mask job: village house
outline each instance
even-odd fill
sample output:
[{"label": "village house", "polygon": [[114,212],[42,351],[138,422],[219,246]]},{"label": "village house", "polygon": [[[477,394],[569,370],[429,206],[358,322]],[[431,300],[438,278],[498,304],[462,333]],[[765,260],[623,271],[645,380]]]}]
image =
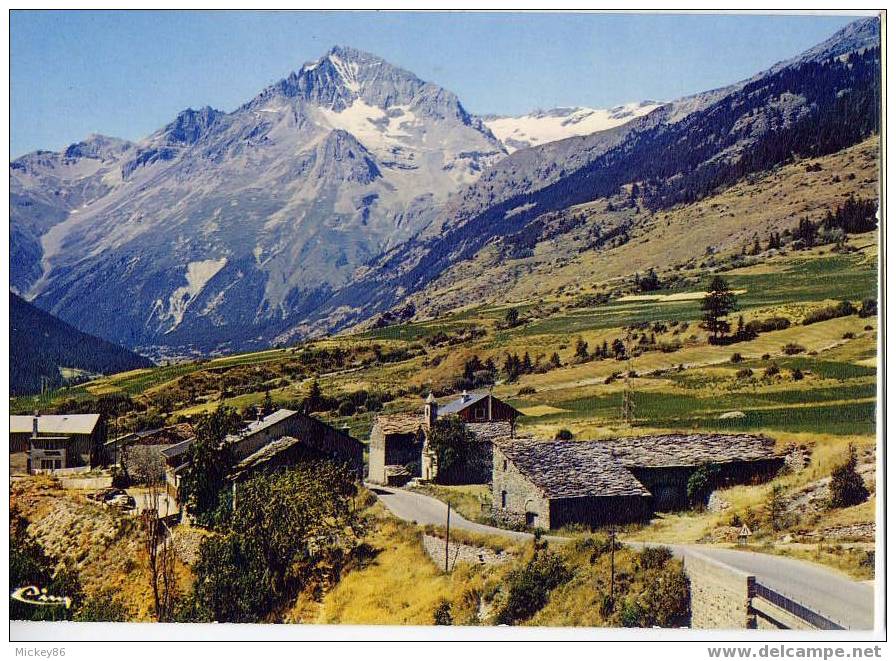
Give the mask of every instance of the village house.
[{"label": "village house", "polygon": [[458,417],[466,423],[507,422],[514,426],[517,418],[522,414],[517,410],[494,396],[490,392],[476,393],[469,393],[464,390],[460,397],[438,408],[438,417],[453,415]]},{"label": "village house", "polygon": [[29,473],[50,472],[56,470],[97,465],[100,461],[102,447],[106,439],[106,427],[101,414],[35,415],[10,415],[10,469],[12,473]]},{"label": "village house", "polygon": [[687,481],[694,471],[710,464],[716,467],[715,482],[718,486],[758,482],[772,478],[783,465],[783,458],[775,453],[773,440],[764,436],[713,434],[672,434],[598,441],[556,441],[519,440],[511,444],[495,443],[492,480],[493,511],[497,519],[533,527],[556,528],[569,524],[602,525],[647,519],[654,511],[679,509],[687,506]]},{"label": "village house", "polygon": [[438,419],[453,416],[460,418],[476,440],[464,462],[453,470],[451,475],[442,475],[443,481],[453,483],[487,483],[491,480],[492,446],[496,440],[505,441],[514,437],[516,419],[522,414],[489,393],[469,394],[465,392],[460,397],[441,408],[431,393],[427,398],[422,415],[411,413],[384,414],[377,417],[370,434],[368,480],[376,484],[399,486],[417,477],[428,481],[436,479],[438,470],[434,455],[427,445],[429,431]]},{"label": "village house", "polygon": [[[223,442],[230,446],[236,465],[232,474],[234,479],[244,479],[249,473],[262,466],[273,466],[290,465],[305,458],[327,458],[346,464],[360,479],[363,474],[363,444],[346,433],[303,413],[286,409],[281,409],[249,423],[239,433],[228,435]],[[177,499],[183,473],[189,463],[189,450],[193,442],[192,438],[167,448],[161,452],[166,465],[166,478],[168,493]]]}]

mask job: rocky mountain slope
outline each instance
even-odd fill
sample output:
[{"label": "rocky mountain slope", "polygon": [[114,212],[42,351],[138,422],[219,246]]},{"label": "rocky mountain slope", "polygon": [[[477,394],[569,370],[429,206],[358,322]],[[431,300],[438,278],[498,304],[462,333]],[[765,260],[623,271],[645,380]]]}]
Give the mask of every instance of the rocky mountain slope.
[{"label": "rocky mountain slope", "polygon": [[505,155],[503,148],[481,121],[469,115],[454,94],[361,51],[338,47],[270,87],[231,114],[208,108],[184,111],[172,123],[135,145],[96,136],[61,153],[33,153],[11,164],[14,289],[76,326],[130,346],[237,347],[282,326],[283,320],[302,316],[351,279],[353,269],[426,227],[451,193],[476,179],[483,168]]}]

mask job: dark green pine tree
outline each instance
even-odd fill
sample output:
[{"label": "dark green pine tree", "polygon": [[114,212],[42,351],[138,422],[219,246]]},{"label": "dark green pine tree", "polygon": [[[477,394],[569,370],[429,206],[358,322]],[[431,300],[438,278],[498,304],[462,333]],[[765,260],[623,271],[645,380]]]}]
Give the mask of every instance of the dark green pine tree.
[{"label": "dark green pine tree", "polygon": [[720,276],[714,276],[710,283],[708,291],[701,303],[701,309],[703,313],[703,327],[711,333],[714,341],[724,336],[730,331],[730,325],[726,316],[737,309],[736,295],[730,290],[728,283]]}]

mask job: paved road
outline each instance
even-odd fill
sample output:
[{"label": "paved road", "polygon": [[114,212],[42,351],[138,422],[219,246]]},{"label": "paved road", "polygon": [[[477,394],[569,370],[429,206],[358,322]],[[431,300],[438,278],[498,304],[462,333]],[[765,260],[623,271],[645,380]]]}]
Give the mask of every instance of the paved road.
[{"label": "paved road", "polygon": [[[716,548],[703,545],[669,545],[678,556],[696,552],[755,576],[758,582],[851,629],[873,630],[874,589],[870,583],[854,581],[843,575],[816,564],[781,556],[731,549]],[[407,490],[367,485],[396,517],[422,525],[445,525],[447,506],[437,499]],[[532,539],[531,533],[505,530],[469,521],[452,510],[451,527],[479,533],[500,535],[516,539]],[[565,541],[563,537],[547,536],[548,540]],[[642,547],[643,543],[625,542],[635,547]]]}]

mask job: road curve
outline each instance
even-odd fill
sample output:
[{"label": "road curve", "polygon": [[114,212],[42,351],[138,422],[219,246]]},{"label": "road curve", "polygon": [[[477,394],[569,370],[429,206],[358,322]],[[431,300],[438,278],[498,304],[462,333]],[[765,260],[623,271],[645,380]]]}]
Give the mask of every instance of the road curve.
[{"label": "road curve", "polygon": [[[732,549],[724,549],[701,545],[667,544],[677,556],[697,553],[755,576],[758,582],[796,601],[820,614],[853,630],[873,630],[874,590],[872,583],[853,581],[844,575],[813,563],[782,556]],[[366,485],[395,517],[421,525],[446,525],[447,504],[435,498],[411,491],[374,485]],[[452,509],[451,516],[452,528],[522,540],[532,539],[531,533],[508,530],[468,521]],[[566,541],[564,537],[546,536],[549,541]],[[643,547],[643,542],[624,542],[634,547]]]}]

